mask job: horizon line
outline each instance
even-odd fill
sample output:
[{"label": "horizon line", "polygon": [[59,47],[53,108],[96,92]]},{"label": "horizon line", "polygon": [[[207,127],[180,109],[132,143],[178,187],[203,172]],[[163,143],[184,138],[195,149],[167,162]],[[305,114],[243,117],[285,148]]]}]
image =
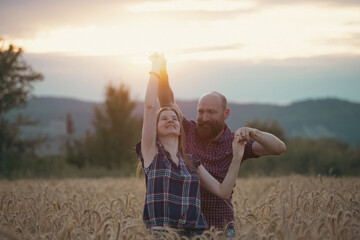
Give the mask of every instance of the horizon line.
[{"label": "horizon line", "polygon": [[[287,106],[298,103],[302,102],[311,101],[332,100],[336,100],[343,101],[356,104],[360,104],[360,102],[354,101],[349,99],[333,96],[329,96],[325,97],[312,97],[299,99],[291,101],[283,102],[268,102],[262,101],[240,100],[229,100],[228,98],[228,104],[245,105],[257,104],[262,105],[266,105]],[[39,95],[31,98],[28,100],[35,100],[40,98],[44,98],[63,99],[80,101],[85,102],[100,103],[100,104],[104,102],[106,100],[98,100],[79,98],[71,96],[66,96],[44,95]],[[189,99],[179,98],[175,100],[178,102],[196,102],[199,100],[197,99]],[[133,101],[138,102],[143,102],[144,100],[133,99]]]}]

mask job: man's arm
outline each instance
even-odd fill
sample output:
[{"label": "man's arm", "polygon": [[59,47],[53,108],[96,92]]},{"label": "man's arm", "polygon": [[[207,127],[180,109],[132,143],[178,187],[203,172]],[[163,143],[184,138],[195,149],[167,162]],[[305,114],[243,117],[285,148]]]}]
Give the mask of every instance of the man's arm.
[{"label": "man's arm", "polygon": [[248,127],[243,127],[236,130],[240,132],[240,135],[244,141],[250,141],[250,139],[254,139],[254,143],[252,145],[252,150],[255,155],[260,156],[275,155],[279,155],[283,154],[286,150],[286,146],[285,143],[278,138],[272,134]]},{"label": "man's arm", "polygon": [[169,83],[168,75],[167,70],[167,64],[166,60],[165,60],[162,65],[160,72],[160,79],[158,82],[158,98],[160,106],[161,107],[173,107],[177,109],[181,116],[183,116],[183,115],[180,109],[175,102],[174,95]]},{"label": "man's arm", "polygon": [[160,73],[160,79],[158,83],[158,98],[160,105],[160,107],[173,106],[174,102],[175,104],[174,96],[173,92],[169,84],[168,75],[166,65],[166,61],[164,61],[161,68]]}]

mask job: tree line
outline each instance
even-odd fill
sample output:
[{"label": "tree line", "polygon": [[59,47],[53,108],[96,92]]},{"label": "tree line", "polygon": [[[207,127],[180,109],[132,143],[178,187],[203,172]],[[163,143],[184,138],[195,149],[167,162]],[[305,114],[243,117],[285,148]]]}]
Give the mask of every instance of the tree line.
[{"label": "tree line", "polygon": [[262,157],[258,159],[250,159],[245,161],[239,173],[240,176],[259,175],[273,176],[280,175],[300,174],[305,175],[316,175],[314,174],[341,176],[349,175],[356,176],[360,176],[360,142],[354,147],[347,143],[331,138],[320,138],[316,139],[296,137],[286,139],[284,130],[277,121],[270,119],[262,122],[255,120],[247,123],[247,126],[252,127],[269,132],[277,136],[286,143],[287,149],[283,155],[279,156],[272,156]]},{"label": "tree line", "polygon": [[[42,136],[32,139],[24,139],[20,137],[21,126],[37,123],[28,117],[19,115],[18,121],[11,123],[4,117],[9,110],[24,106],[31,96],[32,82],[43,80],[43,76],[31,68],[22,57],[23,50],[12,45],[5,47],[4,41],[0,39],[0,178],[37,177],[50,177],[107,176],[125,176],[134,175],[137,163],[134,148],[136,142],[140,141],[142,120],[134,115],[135,101],[130,98],[130,90],[124,83],[117,87],[110,84],[106,87],[106,96],[102,107],[94,107],[93,132],[88,132],[84,138],[74,138],[74,128],[71,115],[67,115],[67,129],[68,137],[64,144],[65,148],[64,156],[41,157],[36,155],[35,147],[45,142],[47,138]],[[272,156],[246,160],[240,169],[239,176],[259,175],[264,176],[274,176],[294,174],[316,174],[340,176],[349,175],[360,176],[360,143],[355,148],[346,143],[332,139],[286,138],[286,133],[277,121],[269,119],[263,122],[256,120],[247,123],[248,126],[272,133],[284,141],[287,146],[287,152],[281,156]]]}]

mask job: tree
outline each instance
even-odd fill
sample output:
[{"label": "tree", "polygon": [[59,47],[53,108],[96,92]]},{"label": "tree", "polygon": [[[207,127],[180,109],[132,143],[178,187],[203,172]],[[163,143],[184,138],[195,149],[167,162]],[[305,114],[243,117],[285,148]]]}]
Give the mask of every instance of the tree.
[{"label": "tree", "polygon": [[256,119],[252,121],[251,121],[246,124],[246,126],[250,127],[255,128],[262,131],[268,132],[276,136],[280,139],[284,141],[285,141],[285,131],[276,120],[272,120],[268,119],[266,121],[262,122],[261,122]]},{"label": "tree", "polygon": [[19,138],[20,126],[25,125],[34,124],[34,122],[25,117],[19,115],[16,122],[11,123],[5,118],[5,114],[12,109],[20,107],[25,105],[31,96],[30,93],[32,90],[32,83],[43,79],[43,76],[39,73],[35,72],[25,61],[22,57],[23,50],[10,44],[6,50],[4,40],[0,38],[0,176],[10,177],[11,171],[20,167],[21,161],[24,155],[34,155],[34,147],[38,142],[43,140],[37,139],[23,140]]},{"label": "tree", "polygon": [[2,116],[11,109],[19,107],[25,105],[29,98],[32,88],[32,83],[43,79],[42,74],[35,72],[25,61],[21,56],[23,52],[22,48],[17,48],[12,45],[9,45],[8,49],[3,48],[5,44],[3,39],[0,39],[0,115]]},{"label": "tree", "polygon": [[135,101],[131,101],[129,89],[123,84],[116,88],[110,84],[106,88],[106,100],[103,106],[94,108],[94,118],[93,123],[94,129],[94,133],[88,133],[83,141],[76,140],[73,145],[67,144],[67,161],[80,167],[87,165],[92,166],[100,166],[109,169],[113,168],[127,170],[135,168],[135,155],[133,149],[136,142],[140,139],[141,125],[141,120],[137,117],[133,115],[133,111],[136,105]]}]

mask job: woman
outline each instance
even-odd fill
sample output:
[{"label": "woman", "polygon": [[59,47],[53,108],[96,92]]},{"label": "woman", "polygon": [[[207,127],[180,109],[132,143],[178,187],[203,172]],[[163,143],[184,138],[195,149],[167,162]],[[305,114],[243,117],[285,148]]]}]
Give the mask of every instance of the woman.
[{"label": "woman", "polygon": [[176,231],[181,235],[189,237],[201,234],[207,228],[207,224],[201,212],[200,185],[220,197],[225,199],[229,198],[234,187],[244,150],[245,142],[241,141],[238,134],[235,134],[235,138],[233,144],[233,159],[228,172],[223,182],[220,183],[211,175],[207,171],[198,160],[184,154],[185,139],[183,127],[181,122],[182,118],[176,110],[172,108],[162,108],[156,113],[156,107],[159,75],[161,67],[165,62],[164,56],[154,53],[150,58],[152,65],[145,100],[143,126],[141,143],[137,144],[136,151],[140,159],[145,173],[146,185],[146,193],[143,217],[144,222],[148,228],[155,230],[163,230],[165,226]]}]

